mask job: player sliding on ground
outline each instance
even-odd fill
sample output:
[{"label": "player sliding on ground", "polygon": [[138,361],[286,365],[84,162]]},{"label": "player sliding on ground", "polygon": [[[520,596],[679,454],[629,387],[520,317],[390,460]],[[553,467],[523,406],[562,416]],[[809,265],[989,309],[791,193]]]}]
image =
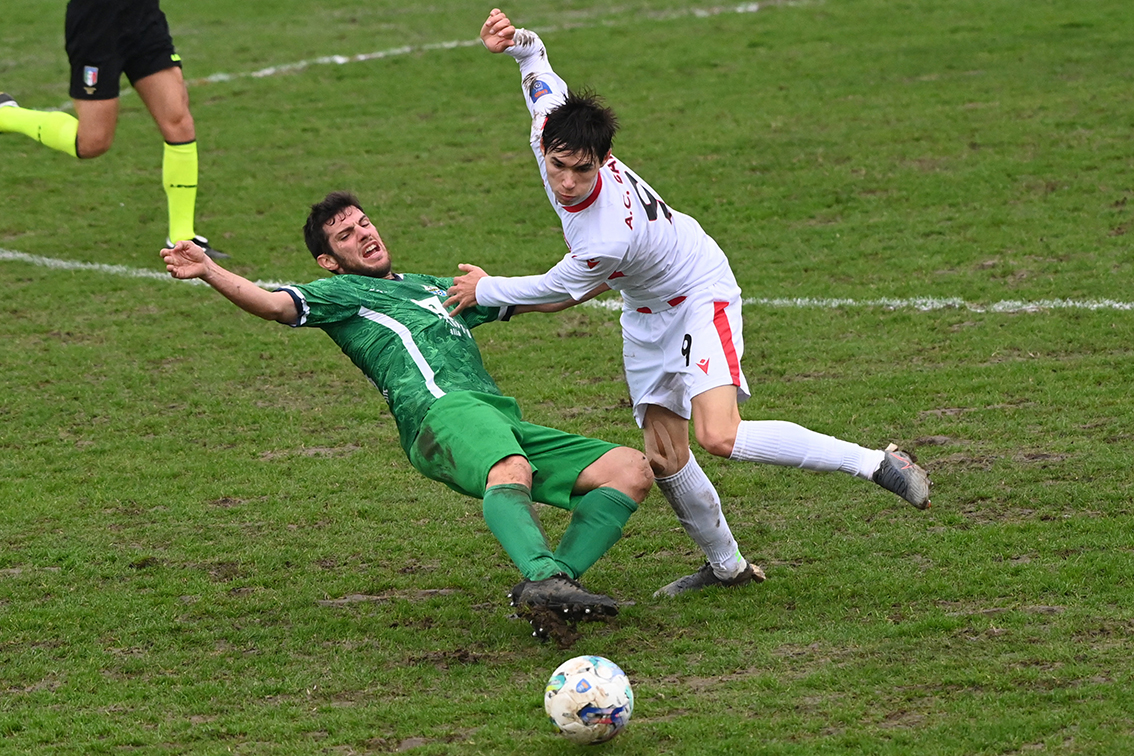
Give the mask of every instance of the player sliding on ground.
[{"label": "player sliding on ground", "polygon": [[724,252],[693,218],[674,210],[637,174],[610,153],[617,119],[593,94],[571,92],[550,66],[544,44],[534,32],[515,28],[505,14],[494,9],[481,29],[481,39],[490,53],[506,52],[519,62],[524,100],[533,118],[530,139],[550,202],[560,218],[569,252],[543,276],[491,277],[478,267],[463,264],[446,303],[456,314],[465,307],[556,302],[568,297],[581,302],[611,289],[621,292],[625,371],[637,423],[643,429],[645,449],[657,483],[685,529],[708,557],[704,567],[661,588],[657,594],[675,595],[713,585],[734,586],[765,579],[761,569],[745,560],[721,510],[719,496],[690,451],[688,423],[692,417],[696,441],[710,454],[735,460],[847,473],[876,483],[921,509],[929,506],[929,478],[907,453],[895,449],[872,450],[783,421],[745,421],[740,416],[737,404],[750,396],[740,364],[743,348],[740,291]]},{"label": "player sliding on ground", "polygon": [[[537,308],[529,307],[476,307],[451,318],[440,303],[453,279],[393,272],[389,251],[354,196],[334,192],[312,207],[304,229],[305,243],[319,265],[334,275],[306,284],[267,291],[214,263],[200,247],[186,240],[160,252],[170,273],[178,279],[200,278],[248,313],[292,326],[321,327],[382,392],[397,423],[402,447],[413,466],[422,474],[468,496],[482,498],[485,521],[525,578],[511,592],[512,603],[533,625],[535,635],[570,642],[576,621],[617,615],[615,600],[586,590],[576,580],[620,538],[624,524],[649,492],[653,476],[642,452],[524,422],[515,400],[504,396],[486,371],[470,328]],[[531,502],[538,501],[571,511],[571,520],[555,551],[551,552]]]}]

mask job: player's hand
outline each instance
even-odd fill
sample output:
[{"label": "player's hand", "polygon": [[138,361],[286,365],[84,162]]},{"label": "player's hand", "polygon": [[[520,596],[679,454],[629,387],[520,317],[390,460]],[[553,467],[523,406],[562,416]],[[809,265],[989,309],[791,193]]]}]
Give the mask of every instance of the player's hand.
[{"label": "player's hand", "polygon": [[489,15],[480,32],[481,41],[488,50],[493,53],[501,53],[515,44],[513,40],[516,30],[506,15],[500,9],[493,9]]},{"label": "player's hand", "polygon": [[449,315],[456,315],[466,309],[477,305],[476,292],[476,287],[479,280],[487,275],[485,271],[477,266],[466,264],[459,264],[458,268],[465,274],[455,278],[453,284],[448,290],[449,298],[442,304],[446,309],[453,307]]},{"label": "player's hand", "polygon": [[172,248],[163,248],[160,253],[170,274],[175,278],[180,279],[200,278],[206,273],[211,261],[203,249],[191,241],[177,241]]}]

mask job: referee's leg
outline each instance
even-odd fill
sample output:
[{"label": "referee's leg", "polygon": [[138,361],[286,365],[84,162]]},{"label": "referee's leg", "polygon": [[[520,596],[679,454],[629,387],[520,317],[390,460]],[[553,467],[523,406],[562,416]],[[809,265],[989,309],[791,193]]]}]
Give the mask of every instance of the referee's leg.
[{"label": "referee's leg", "polygon": [[184,144],[195,140],[195,126],[189,107],[189,97],[180,66],[173,66],[139,79],[132,84],[151,114],[164,140],[171,144]]},{"label": "referee's leg", "polygon": [[103,100],[73,100],[75,111],[78,121],[76,145],[76,156],[82,159],[99,157],[109,151],[113,143],[119,111],[119,98]]},{"label": "referee's leg", "polygon": [[173,66],[135,80],[134,87],[150,112],[164,139],[162,179],[169,210],[169,240],[191,239],[205,248],[210,257],[228,256],[214,250],[204,237],[198,236],[195,227],[195,205],[198,187],[198,153],[194,121],[189,108],[189,97],[180,66]]}]

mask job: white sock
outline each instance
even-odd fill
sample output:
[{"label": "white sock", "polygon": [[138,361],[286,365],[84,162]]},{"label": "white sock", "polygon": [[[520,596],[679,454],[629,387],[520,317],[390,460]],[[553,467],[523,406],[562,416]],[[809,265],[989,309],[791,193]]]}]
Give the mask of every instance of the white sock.
[{"label": "white sock", "polygon": [[689,461],[684,468],[674,475],[656,479],[657,486],[671,506],[686,532],[702,550],[717,576],[723,579],[730,579],[744,570],[747,564],[740,552],[721,508],[718,493],[691,454]]},{"label": "white sock", "polygon": [[782,421],[742,421],[739,425],[733,450],[729,459],[785,466],[792,466],[815,471],[841,471],[869,481],[885,457],[884,451],[870,449],[804,428],[794,423]]}]

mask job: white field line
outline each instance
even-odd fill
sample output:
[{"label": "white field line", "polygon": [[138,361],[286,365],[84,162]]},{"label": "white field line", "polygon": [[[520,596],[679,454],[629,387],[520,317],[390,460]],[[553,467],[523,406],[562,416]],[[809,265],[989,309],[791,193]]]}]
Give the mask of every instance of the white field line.
[{"label": "white field line", "polygon": [[[219,83],[248,78],[263,78],[302,71],[312,66],[325,65],[341,65],[378,60],[421,52],[428,52],[480,45],[478,38],[447,41],[414,46],[404,46],[367,53],[348,55],[328,55],[313,59],[275,65],[254,71],[233,73],[219,72],[203,77],[187,80],[190,86],[208,83]],[[660,21],[690,16],[697,18],[709,18],[728,13],[756,13],[761,7],[776,6],[791,6],[807,4],[813,0],[767,0],[762,3],[746,3],[725,7],[693,8],[638,14],[632,19],[639,24],[643,18]],[[550,32],[614,24],[601,19],[538,27],[537,31]],[[49,110],[69,110],[73,108],[73,103],[69,101]],[[125,86],[120,91],[121,97],[130,94],[133,90]]]},{"label": "white field line", "polygon": [[[1031,301],[1017,300],[1004,300],[987,304],[970,302],[957,297],[882,298],[863,300],[844,298],[791,298],[747,297],[742,300],[744,305],[781,309],[883,309],[887,310],[910,309],[923,312],[954,309],[982,313],[1036,313],[1054,310],[1104,310],[1127,311],[1134,310],[1134,303],[1105,299],[1088,300],[1048,299]],[[588,302],[607,309],[621,310],[621,301],[614,299]]]},{"label": "white field line", "polygon": [[[216,73],[200,79],[194,79],[191,83],[210,83],[225,82],[243,78],[261,78],[304,70],[313,65],[340,65],[377,60],[420,52],[443,50],[480,45],[478,38],[450,41],[414,46],[405,46],[368,53],[351,55],[332,55],[269,67],[250,72],[238,73]],[[761,3],[744,3],[739,5],[726,7],[694,8],[644,14],[650,20],[665,20],[691,16],[698,18],[708,18],[728,13],[753,13],[759,10]],[[588,28],[611,23],[600,19],[596,21],[570,23],[554,26],[541,26],[536,31],[553,32],[567,29]],[[772,0],[762,5],[795,5],[803,3],[790,0]],[[637,15],[634,20],[639,23],[643,15]]]},{"label": "white field line", "polygon": [[[1134,303],[1105,299],[1079,300],[1064,299],[1022,300],[1006,300],[990,303],[974,303],[955,297],[880,298],[863,300],[844,298],[794,298],[748,297],[743,299],[744,305],[777,309],[857,309],[912,310],[924,312],[942,310],[962,310],[980,313],[1039,313],[1055,310],[1134,311]],[[202,281],[195,279],[181,281],[160,270],[131,268],[127,266],[57,259],[0,248],[0,261],[20,262],[56,270],[93,272],[108,275],[202,285]],[[615,297],[587,302],[588,306],[612,311],[621,309],[621,301]],[[269,290],[288,285],[283,282],[256,280],[255,285]]]},{"label": "white field line", "polygon": [[[195,279],[185,280],[175,279],[167,272],[150,269],[141,269],[115,264],[93,263],[52,258],[0,248],[0,261],[22,262],[55,270],[70,271],[84,271],[124,277],[166,281],[196,285],[207,285],[202,281]],[[268,281],[255,281],[256,286],[268,289],[278,288],[285,284]]]}]

